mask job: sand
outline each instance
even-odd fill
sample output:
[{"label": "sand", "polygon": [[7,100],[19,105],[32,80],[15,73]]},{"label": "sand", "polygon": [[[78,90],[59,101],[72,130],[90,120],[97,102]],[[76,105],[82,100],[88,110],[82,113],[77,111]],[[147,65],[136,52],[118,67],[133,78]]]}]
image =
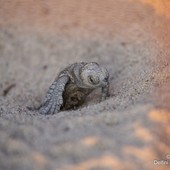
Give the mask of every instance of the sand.
[{"label": "sand", "polygon": [[[166,166],[166,160],[170,160],[168,156],[170,152],[170,133],[169,129],[170,117],[170,36],[170,5],[168,1],[163,1],[159,4],[151,1],[125,1],[121,0],[109,1],[79,1],[73,0],[71,4],[70,1],[25,1],[14,0],[13,2],[0,1],[0,169],[7,170],[75,170],[141,170],[160,169],[165,170],[169,168],[170,162]],[[26,106],[39,105],[44,99],[47,89],[61,70],[69,64],[82,61],[88,62],[95,61],[108,69],[110,74],[110,98],[100,103],[100,89],[95,90],[88,98],[85,104],[77,110],[61,112],[53,115],[44,116],[36,112],[27,111]]]}]

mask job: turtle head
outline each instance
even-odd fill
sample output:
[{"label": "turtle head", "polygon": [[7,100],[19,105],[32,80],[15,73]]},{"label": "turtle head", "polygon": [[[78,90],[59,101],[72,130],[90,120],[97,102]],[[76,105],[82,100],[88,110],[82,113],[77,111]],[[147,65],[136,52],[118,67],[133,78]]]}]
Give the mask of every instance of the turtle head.
[{"label": "turtle head", "polygon": [[86,88],[94,88],[106,86],[108,85],[109,78],[109,74],[107,70],[107,69],[104,68],[98,65],[97,63],[93,62],[92,63],[88,63],[82,67],[80,75],[80,77],[82,81],[83,86]]}]

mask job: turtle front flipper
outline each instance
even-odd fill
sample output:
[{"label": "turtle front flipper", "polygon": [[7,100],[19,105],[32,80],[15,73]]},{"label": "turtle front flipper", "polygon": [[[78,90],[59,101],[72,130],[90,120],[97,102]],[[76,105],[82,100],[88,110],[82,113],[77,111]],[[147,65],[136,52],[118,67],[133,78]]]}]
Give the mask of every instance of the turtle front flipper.
[{"label": "turtle front flipper", "polygon": [[101,92],[102,90],[101,101],[103,101],[108,97],[110,96],[109,91],[109,82],[108,84],[104,86],[100,89],[102,89]]},{"label": "turtle front flipper", "polygon": [[38,111],[42,114],[46,115],[50,114],[54,114],[55,112],[59,112],[61,107],[63,104],[63,93],[65,89],[65,87],[69,80],[69,76],[66,74],[60,74],[57,78],[52,84],[47,92],[46,98],[44,103],[43,103],[37,108],[26,107],[29,108],[27,109],[34,111],[32,110],[36,110]]},{"label": "turtle front flipper", "polygon": [[69,76],[64,74],[65,75],[60,75],[52,84],[49,88],[49,89],[46,96],[45,102],[39,107],[39,111],[40,113],[45,115],[50,114],[54,114],[55,112],[59,112],[60,109],[63,104],[63,93],[65,89],[65,87],[67,83],[69,80]]}]

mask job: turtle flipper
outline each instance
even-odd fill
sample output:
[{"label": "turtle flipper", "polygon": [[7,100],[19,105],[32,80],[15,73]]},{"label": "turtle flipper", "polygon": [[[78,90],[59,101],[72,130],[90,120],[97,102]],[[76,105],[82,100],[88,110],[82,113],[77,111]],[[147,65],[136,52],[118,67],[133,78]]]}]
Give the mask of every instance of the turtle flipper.
[{"label": "turtle flipper", "polygon": [[42,114],[46,115],[50,114],[54,114],[55,112],[59,112],[61,107],[63,104],[63,94],[66,85],[69,80],[69,76],[66,74],[61,74],[52,84],[49,88],[47,92],[46,98],[44,103],[39,106],[38,108],[28,107],[27,108],[32,111],[36,110],[37,111],[38,111]]},{"label": "turtle flipper", "polygon": [[109,84],[107,84],[107,85],[102,87],[102,92],[101,101],[103,101],[108,97],[110,96],[109,91]]},{"label": "turtle flipper", "polygon": [[45,115],[50,114],[54,114],[55,112],[59,112],[60,108],[63,104],[63,93],[65,89],[65,87],[69,79],[69,76],[67,75],[62,75],[58,77],[52,84],[49,88],[48,92],[47,93],[45,101],[38,109],[40,113]]}]

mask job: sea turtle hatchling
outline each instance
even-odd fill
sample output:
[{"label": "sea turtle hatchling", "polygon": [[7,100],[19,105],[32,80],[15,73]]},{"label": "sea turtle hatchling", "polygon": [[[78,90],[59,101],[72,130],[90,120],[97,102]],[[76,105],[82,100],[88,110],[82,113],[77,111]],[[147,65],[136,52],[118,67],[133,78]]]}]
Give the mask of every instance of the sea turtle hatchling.
[{"label": "sea turtle hatchling", "polygon": [[46,115],[49,114],[53,114],[58,112],[62,110],[74,109],[83,104],[87,96],[88,95],[95,89],[101,86],[102,92],[101,100],[107,99],[105,98],[109,96],[109,74],[107,70],[98,64],[94,62],[87,63],[83,62],[80,63],[75,63],[69,66],[59,73],[59,74],[55,80],[49,88],[44,102],[37,108],[32,108],[28,107],[29,110],[37,110],[42,114]]}]

